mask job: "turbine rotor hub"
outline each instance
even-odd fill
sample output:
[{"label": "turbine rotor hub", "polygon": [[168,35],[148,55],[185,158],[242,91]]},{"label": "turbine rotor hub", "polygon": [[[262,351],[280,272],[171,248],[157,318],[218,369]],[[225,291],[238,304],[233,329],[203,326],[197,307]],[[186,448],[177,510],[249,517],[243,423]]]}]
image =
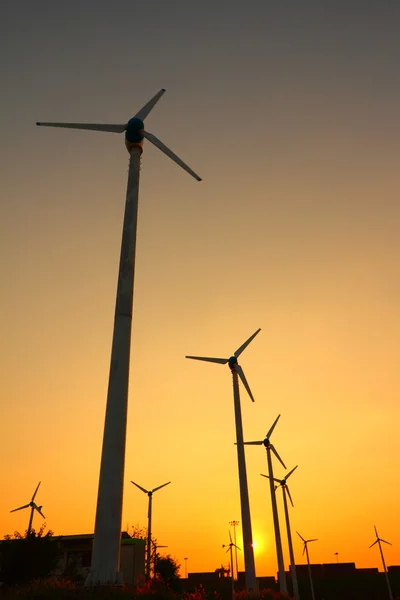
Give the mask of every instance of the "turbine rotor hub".
[{"label": "turbine rotor hub", "polygon": [[228,361],[228,364],[231,370],[235,370],[235,368],[238,363],[237,358],[235,356],[231,356]]},{"label": "turbine rotor hub", "polygon": [[130,152],[134,146],[142,147],[144,136],[139,132],[144,129],[144,124],[142,120],[136,117],[133,117],[128,121],[125,132],[125,143],[128,150]]},{"label": "turbine rotor hub", "polygon": [[269,438],[265,438],[263,442],[263,444],[267,449],[270,445],[270,443]]}]

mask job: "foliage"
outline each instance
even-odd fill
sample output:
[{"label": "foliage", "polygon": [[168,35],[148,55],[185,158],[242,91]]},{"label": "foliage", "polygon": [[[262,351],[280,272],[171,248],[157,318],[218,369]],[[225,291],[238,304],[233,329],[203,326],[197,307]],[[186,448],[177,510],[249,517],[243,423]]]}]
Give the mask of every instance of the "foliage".
[{"label": "foliage", "polygon": [[179,580],[180,576],[179,574],[180,566],[174,558],[169,555],[163,556],[156,555],[155,565],[154,566],[155,576],[156,580],[157,580],[171,589],[176,591],[180,589]]},{"label": "foliage", "polygon": [[13,536],[7,534],[0,544],[0,581],[9,584],[24,584],[32,582],[33,580],[48,577],[57,565],[59,557],[58,539],[53,537],[53,532],[49,529],[45,534],[45,525],[37,532],[33,529],[24,536],[20,532],[15,532]]}]

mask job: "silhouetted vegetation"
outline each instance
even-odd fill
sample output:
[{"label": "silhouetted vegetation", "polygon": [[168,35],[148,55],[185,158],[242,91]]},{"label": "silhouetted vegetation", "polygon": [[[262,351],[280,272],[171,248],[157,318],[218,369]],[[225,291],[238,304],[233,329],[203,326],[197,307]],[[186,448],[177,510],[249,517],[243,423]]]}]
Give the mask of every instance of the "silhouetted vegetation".
[{"label": "silhouetted vegetation", "polygon": [[163,556],[156,555],[155,564],[154,563],[155,578],[164,585],[171,589],[171,590],[178,591],[180,590],[179,573],[180,566],[174,558],[169,555]]},{"label": "silhouetted vegetation", "polygon": [[0,544],[0,581],[6,584],[12,585],[29,583],[36,579],[40,579],[48,577],[56,567],[58,562],[59,557],[58,538],[53,537],[53,532],[49,529],[45,534],[45,529],[43,526],[37,533],[33,528],[27,536],[15,531],[14,536],[6,535]]}]

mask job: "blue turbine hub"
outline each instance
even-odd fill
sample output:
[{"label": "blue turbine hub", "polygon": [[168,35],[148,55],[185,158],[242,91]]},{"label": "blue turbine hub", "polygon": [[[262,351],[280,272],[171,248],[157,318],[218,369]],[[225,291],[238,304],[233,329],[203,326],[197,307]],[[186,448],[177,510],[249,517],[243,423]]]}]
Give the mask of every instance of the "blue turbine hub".
[{"label": "blue turbine hub", "polygon": [[229,359],[228,363],[230,368],[232,369],[233,368],[237,365],[237,358],[235,356],[231,356]]},{"label": "blue turbine hub", "polygon": [[143,135],[138,132],[144,128],[144,124],[142,120],[136,117],[132,117],[128,122],[127,127],[125,134],[125,138],[127,142],[131,143],[136,144],[140,143],[143,139]]}]

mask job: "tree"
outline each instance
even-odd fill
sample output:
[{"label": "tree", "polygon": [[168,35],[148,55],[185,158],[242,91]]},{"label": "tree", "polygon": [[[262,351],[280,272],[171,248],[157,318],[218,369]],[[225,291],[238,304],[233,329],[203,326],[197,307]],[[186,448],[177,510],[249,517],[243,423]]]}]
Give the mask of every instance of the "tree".
[{"label": "tree", "polygon": [[53,533],[50,529],[45,533],[45,528],[43,525],[37,533],[33,528],[29,534],[24,536],[16,531],[13,536],[7,534],[0,543],[0,581],[7,584],[21,584],[28,583],[35,579],[47,578],[56,567],[59,559],[60,553],[58,545],[58,538],[53,537]]},{"label": "tree", "polygon": [[180,586],[179,578],[180,578],[179,572],[180,566],[175,559],[170,556],[171,555],[161,556],[157,555],[155,562],[155,576],[160,582],[174,590],[178,590]]}]

